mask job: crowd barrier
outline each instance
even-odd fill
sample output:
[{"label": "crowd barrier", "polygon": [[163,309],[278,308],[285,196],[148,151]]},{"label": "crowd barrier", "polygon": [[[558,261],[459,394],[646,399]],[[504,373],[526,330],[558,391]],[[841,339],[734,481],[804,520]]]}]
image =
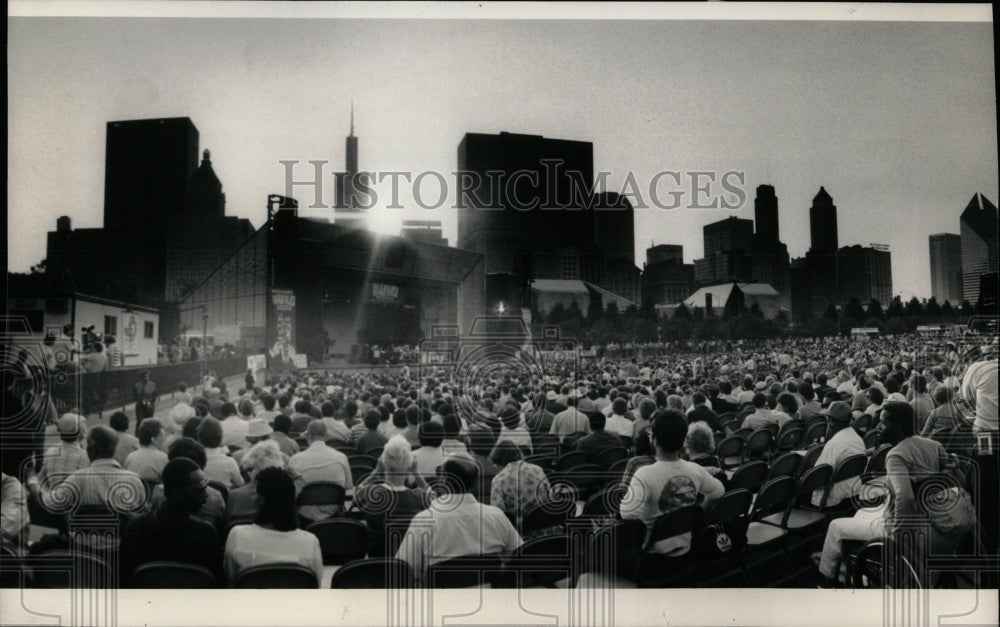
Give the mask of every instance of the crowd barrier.
[{"label": "crowd barrier", "polygon": [[192,388],[200,384],[205,372],[212,371],[223,378],[245,372],[247,367],[246,356],[240,356],[213,360],[110,369],[98,372],[80,373],[57,373],[50,376],[50,395],[59,415],[75,408],[81,410],[84,415],[111,409],[122,409],[135,402],[133,389],[139,378],[139,373],[145,370],[161,395],[175,391],[180,383],[185,383]]}]

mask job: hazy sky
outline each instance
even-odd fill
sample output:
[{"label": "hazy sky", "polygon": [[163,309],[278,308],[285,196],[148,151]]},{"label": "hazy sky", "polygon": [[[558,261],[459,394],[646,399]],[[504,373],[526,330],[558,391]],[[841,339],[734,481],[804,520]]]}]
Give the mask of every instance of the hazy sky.
[{"label": "hazy sky", "polygon": [[[630,170],[644,190],[657,171],[745,171],[746,204],[736,211],[690,209],[690,192],[679,210],[636,210],[636,258],[640,268],[650,242],[683,244],[686,261],[702,256],[702,225],[729,215],[753,218],[753,191],[760,183],[774,184],[779,200],[781,237],[794,258],[808,249],[808,207],[822,184],[838,206],[840,245],[876,242],[891,245],[894,292],[930,296],[929,234],[959,231],[958,216],[976,191],[998,202],[998,169],[992,24],[985,22],[566,20],[221,19],[13,17],[8,22],[8,166],[9,266],[22,271],[45,256],[45,235],[59,215],[71,215],[75,227],[102,226],[106,122],[114,120],[186,116],[194,121],[227,195],[227,212],[263,224],[267,194],[285,192],[282,160],[300,159],[297,179],[312,176],[305,160],[328,159],[325,201],[332,204],[333,170],[342,170],[351,99],[355,107],[361,169],[453,172],[457,146],[465,132],[517,132],[593,142],[595,170],[610,170],[609,189],[619,189]],[[374,209],[373,229],[393,233],[403,219],[440,219],[454,245],[457,220],[453,209],[425,210],[411,206],[405,210]],[[296,190],[301,206],[311,204],[311,190]],[[436,186],[427,182],[424,197],[436,197]]]}]

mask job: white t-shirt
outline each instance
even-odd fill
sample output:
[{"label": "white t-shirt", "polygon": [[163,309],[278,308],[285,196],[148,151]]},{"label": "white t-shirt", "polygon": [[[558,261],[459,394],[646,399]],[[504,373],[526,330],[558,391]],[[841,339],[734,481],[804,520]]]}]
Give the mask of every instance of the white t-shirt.
[{"label": "white t-shirt", "polygon": [[[647,540],[657,518],[664,514],[688,505],[700,504],[705,506],[723,496],[725,489],[722,483],[698,464],[684,460],[671,461],[658,461],[636,470],[621,506],[621,518],[642,520],[647,526]],[[690,547],[691,533],[664,539],[647,549],[651,552],[680,555],[687,552]]]},{"label": "white t-shirt", "polygon": [[276,563],[295,563],[316,571],[318,587],[322,587],[323,575],[323,566],[321,549],[317,537],[310,532],[300,529],[289,531],[277,531],[254,525],[238,525],[231,530],[226,543],[224,558],[225,571],[231,585],[241,571],[254,566]]}]

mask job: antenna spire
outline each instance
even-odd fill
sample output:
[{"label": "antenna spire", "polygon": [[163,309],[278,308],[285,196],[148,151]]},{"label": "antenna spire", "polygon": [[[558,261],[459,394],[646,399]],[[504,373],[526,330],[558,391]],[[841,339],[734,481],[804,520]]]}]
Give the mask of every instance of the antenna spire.
[{"label": "antenna spire", "polygon": [[353,136],[354,134],[354,120],[353,99],[351,102],[351,116],[350,131],[350,135]]}]

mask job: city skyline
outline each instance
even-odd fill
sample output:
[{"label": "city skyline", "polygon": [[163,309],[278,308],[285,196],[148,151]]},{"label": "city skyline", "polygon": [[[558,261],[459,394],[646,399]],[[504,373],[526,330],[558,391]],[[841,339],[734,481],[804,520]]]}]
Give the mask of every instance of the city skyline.
[{"label": "city skyline", "polygon": [[[310,159],[325,159],[325,204],[333,205],[334,171],[341,170],[353,98],[360,170],[454,172],[458,144],[465,133],[521,133],[593,143],[595,171],[610,171],[609,191],[620,191],[628,171],[644,186],[660,171],[744,171],[745,201],[739,210],[635,210],[636,265],[641,267],[649,244],[683,244],[686,263],[701,256],[702,226],[729,216],[754,219],[753,192],[759,184],[773,185],[779,204],[778,229],[791,257],[801,257],[809,246],[809,206],[822,186],[837,205],[839,245],[890,243],[895,294],[931,296],[927,236],[955,230],[964,204],[975,192],[997,200],[995,109],[991,30],[989,22],[655,22],[545,21],[541,22],[393,21],[194,20],[184,26],[182,42],[160,43],[163,33],[180,32],[174,19],[12,18],[10,22],[8,261],[12,271],[25,271],[45,256],[45,234],[62,214],[82,228],[102,226],[104,125],[117,120],[186,116],[195,123],[227,196],[227,214],[263,224],[267,194],[284,193],[282,158],[301,162],[296,177],[307,178]],[[445,238],[456,243],[456,211],[375,207],[371,216],[372,229],[396,234],[403,219],[441,220]],[[333,210],[308,210],[311,192],[303,187],[296,195],[305,215],[333,217]],[[63,185],[38,185],[45,168],[58,168]],[[531,59],[542,52],[557,62],[538,73]],[[96,36],[114,43],[104,52],[83,45]],[[79,69],[89,62],[97,76],[90,80]],[[322,61],[326,44],[335,51],[334,62]],[[315,80],[328,75],[331,62],[337,80]]]}]

